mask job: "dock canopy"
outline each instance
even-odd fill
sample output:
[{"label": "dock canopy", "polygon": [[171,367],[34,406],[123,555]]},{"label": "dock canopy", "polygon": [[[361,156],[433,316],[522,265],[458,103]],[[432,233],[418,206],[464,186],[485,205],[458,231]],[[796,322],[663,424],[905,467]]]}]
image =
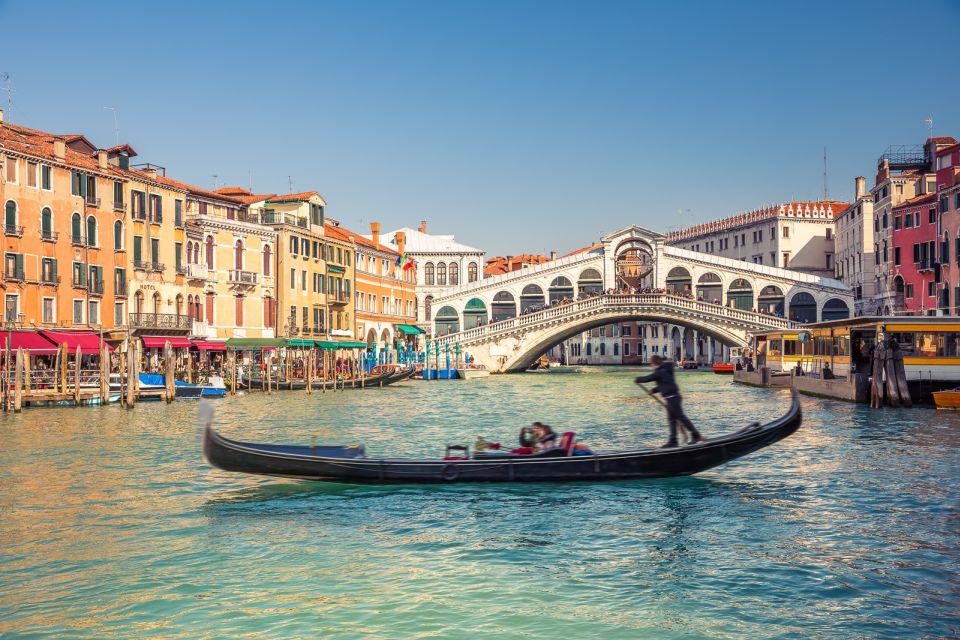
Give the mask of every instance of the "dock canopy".
[{"label": "dock canopy", "polygon": [[367,342],[351,341],[341,341],[339,342],[333,342],[335,349],[364,349],[368,348]]},{"label": "dock canopy", "polygon": [[216,351],[220,352],[228,350],[226,342],[219,341],[195,340],[191,343],[200,351]]},{"label": "dock canopy", "polygon": [[288,343],[288,347],[299,348],[312,348],[318,345],[316,341],[309,339],[291,339]]},{"label": "dock canopy", "polygon": [[[22,348],[30,354],[35,355],[56,354],[58,346],[35,331],[12,331],[9,335],[9,346],[11,353],[15,353],[18,349]],[[8,335],[4,332],[3,337],[4,343],[6,343]]]},{"label": "dock canopy", "polygon": [[[79,346],[82,355],[94,355],[100,352],[101,341],[98,335],[90,331],[58,331],[40,330],[39,333],[45,338],[58,346],[65,343],[69,353],[73,354]],[[103,341],[109,351],[113,351],[113,347]]]},{"label": "dock canopy", "polygon": [[242,350],[274,349],[287,346],[287,340],[283,338],[229,338],[226,342],[227,347],[231,349]]},{"label": "dock canopy", "polygon": [[397,330],[407,335],[416,335],[423,334],[426,332],[422,329],[414,325],[401,324],[397,324],[396,327]]},{"label": "dock canopy", "polygon": [[154,348],[163,349],[167,341],[169,341],[173,349],[186,349],[190,348],[191,344],[190,340],[182,337],[166,336],[142,336],[141,339],[145,348]]}]

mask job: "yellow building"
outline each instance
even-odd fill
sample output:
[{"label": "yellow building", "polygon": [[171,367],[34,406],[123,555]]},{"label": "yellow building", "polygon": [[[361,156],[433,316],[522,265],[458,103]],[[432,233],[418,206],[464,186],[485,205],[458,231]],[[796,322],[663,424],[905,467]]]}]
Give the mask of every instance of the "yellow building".
[{"label": "yellow building", "polygon": [[326,263],[327,267],[326,284],[327,300],[329,311],[329,320],[328,324],[330,337],[335,340],[355,342],[355,332],[356,322],[354,297],[355,283],[355,259],[356,245],[350,233],[340,227],[336,221],[331,221],[325,226],[326,246]]},{"label": "yellow building", "polygon": [[285,195],[250,195],[245,198],[249,206],[250,214],[276,232],[276,259],[275,294],[277,301],[276,328],[278,338],[299,336],[318,339],[328,337],[326,289],[327,285],[324,234],[324,210],[326,203],[318,193],[312,191]]},{"label": "yellow building", "polygon": [[214,192],[181,183],[188,190],[186,203],[187,235],[184,269],[188,287],[187,298],[188,313],[193,316],[194,336],[221,340],[233,337],[275,338],[276,315],[275,266],[276,230],[259,222],[258,216],[251,214],[242,198],[252,195],[240,189],[223,189]]}]

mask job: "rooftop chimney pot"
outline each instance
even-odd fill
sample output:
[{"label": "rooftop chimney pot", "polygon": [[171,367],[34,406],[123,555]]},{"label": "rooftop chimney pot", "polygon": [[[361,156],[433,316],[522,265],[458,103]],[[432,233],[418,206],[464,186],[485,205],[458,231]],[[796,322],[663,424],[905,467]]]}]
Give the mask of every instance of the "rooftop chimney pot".
[{"label": "rooftop chimney pot", "polygon": [[66,148],[65,141],[61,139],[56,139],[53,144],[54,154],[55,158],[61,161],[65,159],[65,150]]},{"label": "rooftop chimney pot", "polygon": [[107,151],[103,149],[99,149],[97,152],[97,159],[99,168],[104,169],[108,169],[108,156]]},{"label": "rooftop chimney pot", "polygon": [[427,221],[425,220],[421,220],[420,223],[419,227],[419,231],[422,233],[426,233],[427,231]]},{"label": "rooftop chimney pot", "polygon": [[374,245],[379,246],[380,240],[381,224],[378,222],[370,222],[371,238]]}]

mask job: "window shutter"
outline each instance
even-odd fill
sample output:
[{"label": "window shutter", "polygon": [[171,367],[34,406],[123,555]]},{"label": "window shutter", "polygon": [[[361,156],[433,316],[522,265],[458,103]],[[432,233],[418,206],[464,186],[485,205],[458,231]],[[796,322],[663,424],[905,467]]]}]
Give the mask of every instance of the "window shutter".
[{"label": "window shutter", "polygon": [[24,272],[24,258],[23,254],[16,254],[16,271],[18,278],[22,279]]}]

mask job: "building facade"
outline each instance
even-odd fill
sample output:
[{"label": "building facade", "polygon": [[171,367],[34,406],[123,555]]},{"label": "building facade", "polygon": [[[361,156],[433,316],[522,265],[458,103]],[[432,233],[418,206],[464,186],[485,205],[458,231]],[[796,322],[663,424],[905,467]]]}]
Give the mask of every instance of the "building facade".
[{"label": "building facade", "polygon": [[865,192],[865,177],[856,177],[855,182],[855,200],[837,216],[835,236],[836,272],[835,277],[854,290],[855,315],[860,316],[868,313],[874,297],[876,281],[874,275],[874,231],[873,198]]},{"label": "building facade", "polygon": [[938,237],[940,224],[937,209],[936,192],[920,195],[905,201],[891,210],[892,223],[890,236],[892,265],[891,272],[895,294],[894,302],[897,312],[909,315],[931,315],[936,313],[939,297]]},{"label": "building facade", "polygon": [[350,236],[341,229],[337,221],[330,221],[325,225],[327,274],[326,278],[326,297],[329,309],[328,324],[329,335],[333,340],[348,341],[355,341],[356,327],[355,300],[355,245]]},{"label": "building facade", "polygon": [[460,243],[451,235],[432,235],[427,233],[427,223],[423,220],[418,229],[402,228],[386,233],[387,242],[395,247],[397,233],[402,233],[406,241],[405,252],[407,256],[414,259],[417,268],[416,277],[417,320],[419,325],[428,331],[432,321],[431,309],[432,301],[440,292],[463,283],[475,282],[482,277],[485,251]]},{"label": "building facade", "polygon": [[694,226],[668,235],[668,243],[690,250],[749,262],[799,271],[819,276],[834,277],[834,222],[837,215],[847,207],[846,203],[829,201],[825,202],[793,202],[760,209],[752,212]]},{"label": "building facade", "polygon": [[936,188],[937,204],[941,226],[941,276],[942,280],[940,308],[944,314],[960,315],[960,142],[937,150],[936,165]]},{"label": "building facade", "polygon": [[235,196],[225,195],[223,189],[215,192],[184,184],[188,190],[186,208],[186,245],[183,270],[188,284],[187,301],[188,312],[193,319],[193,335],[222,341],[234,337],[275,338],[276,312],[275,277],[276,231],[250,212],[240,193]]}]

